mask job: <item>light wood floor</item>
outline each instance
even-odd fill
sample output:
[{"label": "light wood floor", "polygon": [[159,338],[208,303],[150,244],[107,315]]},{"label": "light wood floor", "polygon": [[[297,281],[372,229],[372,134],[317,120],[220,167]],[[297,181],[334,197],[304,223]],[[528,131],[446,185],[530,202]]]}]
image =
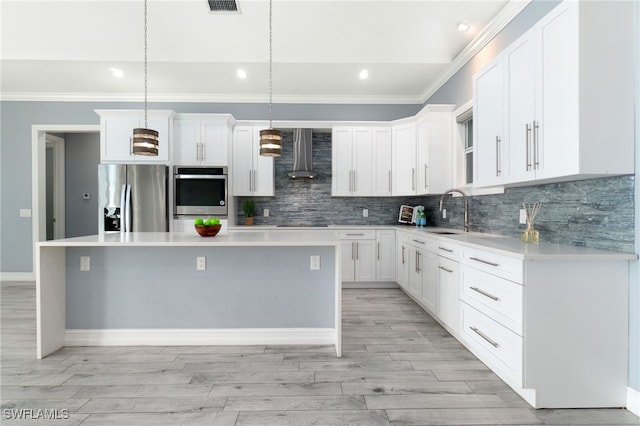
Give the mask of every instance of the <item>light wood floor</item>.
[{"label": "light wood floor", "polygon": [[344,357],[335,359],[333,347],[275,346],[161,347],[91,347],[65,348],[40,361],[35,358],[35,285],[31,282],[3,282],[1,288],[1,377],[2,425],[35,423],[8,418],[20,409],[68,410],[70,419],[36,423],[58,425],[320,425],[445,425],[496,424],[613,425],[640,424],[640,418],[623,409],[581,410],[533,410],[401,291],[392,289],[344,289]]}]

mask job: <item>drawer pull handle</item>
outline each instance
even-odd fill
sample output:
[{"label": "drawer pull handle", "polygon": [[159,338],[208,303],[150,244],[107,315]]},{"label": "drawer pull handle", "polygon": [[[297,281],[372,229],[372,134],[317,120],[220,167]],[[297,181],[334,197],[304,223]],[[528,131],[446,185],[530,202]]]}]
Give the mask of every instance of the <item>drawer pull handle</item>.
[{"label": "drawer pull handle", "polygon": [[496,342],[487,336],[482,332],[475,327],[470,327],[470,329],[480,336],[482,338],[485,340],[495,348],[499,348],[500,345]]},{"label": "drawer pull handle", "polygon": [[363,236],[366,234],[360,233],[348,233],[345,235],[350,236]]},{"label": "drawer pull handle", "polygon": [[500,266],[498,265],[500,264],[488,261],[478,258],[474,257],[470,257],[470,261],[471,260],[485,264],[496,267]]},{"label": "drawer pull handle", "polygon": [[480,294],[491,299],[495,301],[499,301],[500,300],[499,298],[488,293],[476,287],[470,287],[470,289],[475,291]]},{"label": "drawer pull handle", "polygon": [[442,250],[450,253],[454,251],[452,249],[448,249],[444,247],[439,247],[438,246],[439,250]]},{"label": "drawer pull handle", "polygon": [[425,244],[425,243],[424,241],[420,241],[415,239],[412,240],[415,242],[421,244]]},{"label": "drawer pull handle", "polygon": [[438,268],[445,271],[449,273],[453,273],[453,270],[448,269],[442,266],[439,266]]}]

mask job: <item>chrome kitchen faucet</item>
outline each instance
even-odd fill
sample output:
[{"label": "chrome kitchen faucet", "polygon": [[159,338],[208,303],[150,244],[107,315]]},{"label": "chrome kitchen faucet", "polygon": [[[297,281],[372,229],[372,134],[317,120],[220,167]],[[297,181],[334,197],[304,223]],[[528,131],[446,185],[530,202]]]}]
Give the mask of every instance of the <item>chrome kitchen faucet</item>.
[{"label": "chrome kitchen faucet", "polygon": [[442,213],[443,209],[445,196],[449,194],[453,194],[455,191],[463,196],[464,206],[464,231],[469,233],[470,227],[468,217],[468,201],[467,194],[463,191],[459,189],[453,188],[455,189],[450,189],[444,192],[441,197],[439,205],[439,209]]}]

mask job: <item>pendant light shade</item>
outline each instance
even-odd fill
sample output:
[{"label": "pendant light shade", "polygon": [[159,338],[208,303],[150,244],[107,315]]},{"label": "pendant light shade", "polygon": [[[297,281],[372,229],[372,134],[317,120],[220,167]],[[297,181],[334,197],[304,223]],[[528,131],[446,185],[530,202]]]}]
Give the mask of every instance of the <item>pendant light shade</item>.
[{"label": "pendant light shade", "polygon": [[158,145],[159,135],[157,131],[155,130],[144,128],[133,128],[133,152],[135,155],[154,156],[158,156]]},{"label": "pendant light shade", "polygon": [[147,43],[147,0],[145,0],[144,3],[144,128],[133,128],[132,151],[134,155],[153,156],[158,156],[159,138],[159,132],[148,128],[147,100],[148,96],[148,69],[147,52],[148,48]]},{"label": "pendant light shade", "polygon": [[277,157],[281,156],[282,142],[281,131],[272,128],[272,82],[272,0],[270,0],[269,3],[269,128],[260,131],[260,156]]},{"label": "pendant light shade", "polygon": [[278,130],[270,128],[271,129],[260,130],[260,155],[262,156],[279,157],[281,154],[282,142],[281,132]]}]

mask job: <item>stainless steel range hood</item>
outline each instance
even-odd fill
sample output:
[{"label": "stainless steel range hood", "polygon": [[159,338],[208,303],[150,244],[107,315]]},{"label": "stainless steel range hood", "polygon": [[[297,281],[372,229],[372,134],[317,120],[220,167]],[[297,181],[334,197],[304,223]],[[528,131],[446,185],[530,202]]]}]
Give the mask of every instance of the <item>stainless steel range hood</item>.
[{"label": "stainless steel range hood", "polygon": [[312,129],[295,129],[293,137],[293,171],[289,172],[288,176],[292,178],[304,178],[313,179],[319,175],[312,170]]}]

